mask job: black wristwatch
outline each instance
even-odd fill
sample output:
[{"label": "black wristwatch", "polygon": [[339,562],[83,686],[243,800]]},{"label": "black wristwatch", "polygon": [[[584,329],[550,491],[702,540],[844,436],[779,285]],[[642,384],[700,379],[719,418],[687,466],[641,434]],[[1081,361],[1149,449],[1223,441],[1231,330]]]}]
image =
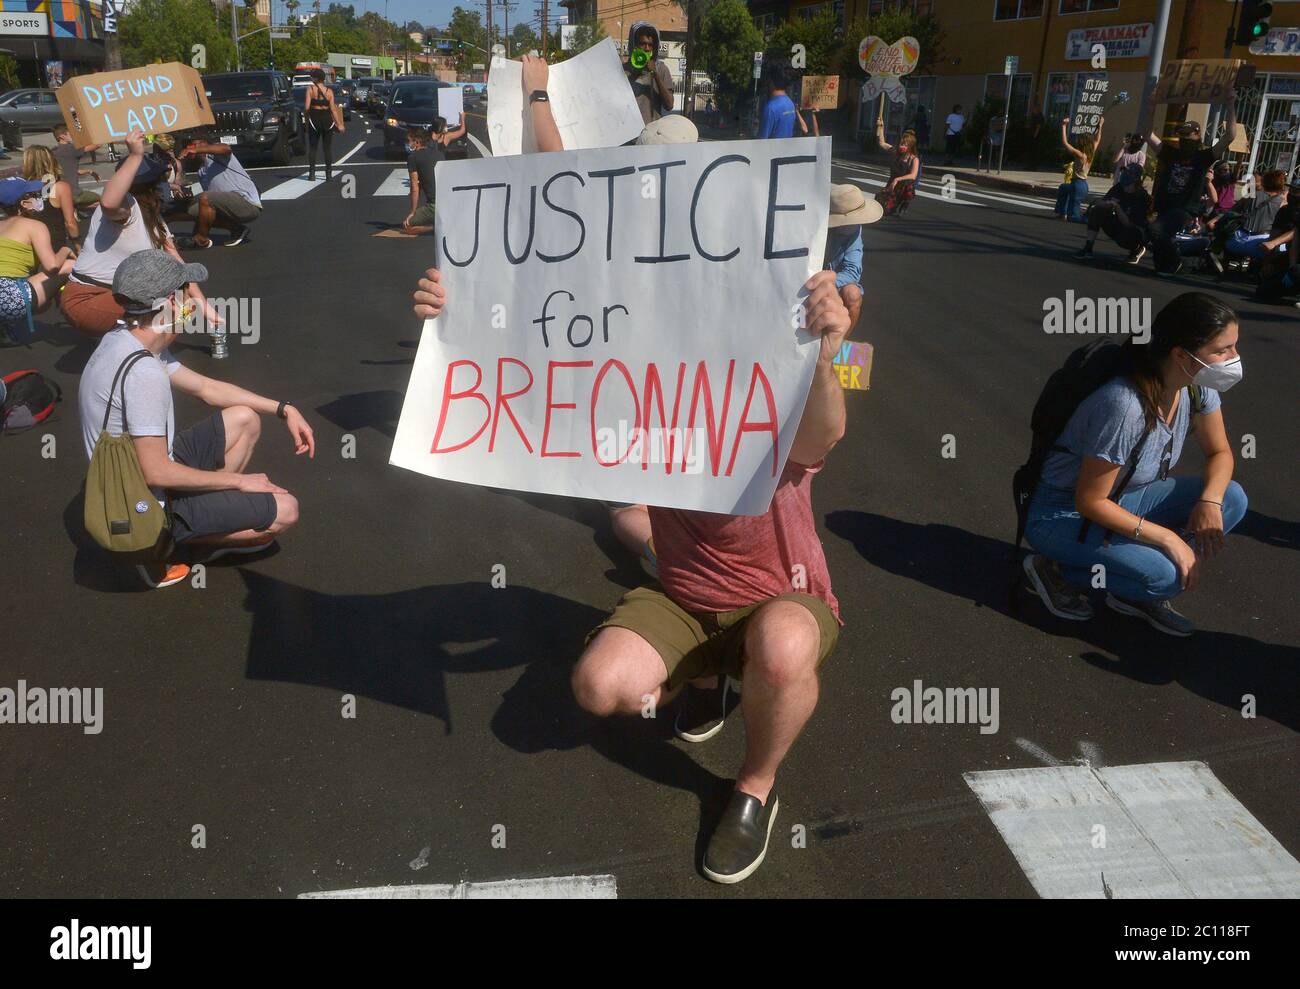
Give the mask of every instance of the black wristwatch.
[{"label": "black wristwatch", "polygon": [[278,405],[276,413],[277,417],[281,419],[287,418],[285,409],[293,403],[286,401],[281,401]]},{"label": "black wristwatch", "polygon": [[535,90],[530,93],[529,102],[531,104],[535,102],[549,102],[549,96],[545,90]]}]

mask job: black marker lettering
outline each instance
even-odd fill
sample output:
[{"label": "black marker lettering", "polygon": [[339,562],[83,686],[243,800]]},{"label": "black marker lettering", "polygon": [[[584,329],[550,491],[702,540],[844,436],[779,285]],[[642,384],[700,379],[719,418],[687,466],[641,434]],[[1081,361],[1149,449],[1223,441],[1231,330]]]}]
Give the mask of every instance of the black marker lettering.
[{"label": "black marker lettering", "polygon": [[635,170],[635,166],[628,166],[617,169],[605,169],[588,172],[588,176],[593,178],[608,177],[608,208],[606,254],[606,261],[612,260],[612,237],[614,225],[614,180],[616,176],[632,174]]},{"label": "black marker lettering", "polygon": [[585,182],[579,173],[571,171],[564,171],[553,176],[544,184],[542,194],[545,204],[554,210],[572,217],[577,222],[579,229],[579,238],[576,246],[566,254],[555,256],[550,256],[542,253],[539,248],[537,256],[540,260],[548,263],[566,260],[576,255],[581,249],[585,242],[585,223],[578,213],[555,204],[549,199],[549,189],[553,182],[562,177],[569,176],[576,178],[581,186],[585,187]]},{"label": "black marker lettering", "polygon": [[640,256],[634,257],[634,261],[641,263],[652,263],[667,262],[690,259],[688,254],[664,256],[666,229],[667,201],[667,192],[666,171],[670,167],[686,164],[685,160],[679,160],[651,165],[641,166],[640,171],[648,171],[658,169],[660,173],[658,194],[659,204],[659,251],[658,256]]},{"label": "black marker lettering", "polygon": [[544,346],[549,347],[549,340],[546,329],[546,324],[554,319],[554,315],[548,315],[547,309],[551,299],[560,294],[567,295],[570,301],[574,301],[576,296],[565,290],[555,290],[550,293],[544,302],[542,313],[540,317],[531,321],[536,325],[540,325],[542,332]]},{"label": "black marker lettering", "polygon": [[536,185],[530,186],[530,198],[528,220],[528,237],[522,254],[516,258],[511,249],[509,235],[511,186],[507,185],[503,215],[503,235],[505,254],[511,264],[518,265],[527,259],[530,254],[535,233],[536,211]]},{"label": "black marker lettering", "polygon": [[771,159],[770,170],[765,236],[764,259],[791,258],[808,256],[808,247],[779,250],[773,248],[775,214],[780,211],[804,211],[805,205],[783,205],[776,202],[779,168],[784,165],[799,163],[813,163],[817,160],[815,155],[804,155]]},{"label": "black marker lettering", "polygon": [[459,261],[452,257],[448,249],[445,233],[443,237],[442,246],[443,253],[452,265],[463,267],[473,262],[479,248],[479,223],[482,193],[484,189],[503,187],[506,183],[489,183],[489,184],[452,187],[452,192],[476,190],[476,195],[473,250],[468,258],[463,261]]},{"label": "black marker lettering", "polygon": [[731,162],[743,162],[750,165],[750,160],[744,156],[735,154],[729,154],[721,157],[708,165],[702,172],[699,178],[693,195],[690,213],[690,227],[695,248],[700,255],[710,261],[724,262],[736,256],[740,250],[738,246],[726,255],[714,255],[705,250],[700,243],[696,221],[696,212],[701,193],[704,185],[711,172],[718,166]]}]

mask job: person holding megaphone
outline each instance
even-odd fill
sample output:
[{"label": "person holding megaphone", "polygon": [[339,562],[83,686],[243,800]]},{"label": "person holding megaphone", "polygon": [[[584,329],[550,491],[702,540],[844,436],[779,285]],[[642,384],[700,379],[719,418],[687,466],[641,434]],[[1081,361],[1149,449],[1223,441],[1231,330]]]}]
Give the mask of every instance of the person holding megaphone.
[{"label": "person holding megaphone", "polygon": [[656,57],[659,46],[659,31],[646,21],[638,21],[632,25],[628,38],[628,58],[624,66],[627,77],[645,124],[673,111],[674,105],[671,73],[667,66],[659,62]]}]

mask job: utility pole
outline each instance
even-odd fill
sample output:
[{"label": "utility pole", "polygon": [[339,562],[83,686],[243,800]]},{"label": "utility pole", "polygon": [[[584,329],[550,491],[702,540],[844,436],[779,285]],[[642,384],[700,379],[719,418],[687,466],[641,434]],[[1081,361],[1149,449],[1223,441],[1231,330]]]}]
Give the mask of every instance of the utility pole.
[{"label": "utility pole", "polygon": [[543,58],[547,58],[548,20],[548,0],[542,0],[541,27],[541,51]]},{"label": "utility pole", "polygon": [[314,4],[316,21],[318,29],[318,46],[324,49],[321,20],[320,0],[315,0]]},{"label": "utility pole", "polygon": [[237,19],[237,9],[235,0],[228,0],[230,6],[232,39],[235,47],[236,59],[236,71],[242,71],[242,65],[240,57],[239,44],[239,37]]},{"label": "utility pole", "polygon": [[490,50],[495,40],[494,35],[493,12],[494,0],[484,0],[487,10],[487,19],[486,23],[488,39],[488,49]]},{"label": "utility pole", "polygon": [[1156,15],[1152,47],[1142,97],[1142,103],[1139,109],[1138,133],[1145,135],[1150,133],[1154,116],[1154,108],[1151,99],[1159,79],[1172,4],[1172,0],[1161,0]]}]

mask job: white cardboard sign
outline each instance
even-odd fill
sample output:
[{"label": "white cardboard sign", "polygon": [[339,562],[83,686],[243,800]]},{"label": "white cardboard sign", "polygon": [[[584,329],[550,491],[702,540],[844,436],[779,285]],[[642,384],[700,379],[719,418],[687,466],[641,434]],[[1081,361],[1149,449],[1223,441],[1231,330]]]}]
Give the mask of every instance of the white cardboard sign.
[{"label": "white cardboard sign", "polygon": [[463,91],[460,85],[438,88],[438,113],[446,122],[448,129],[453,129],[459,126],[463,113]]},{"label": "white cardboard sign", "polygon": [[[644,124],[614,42],[608,38],[576,56],[549,67],[547,90],[552,110],[565,150],[620,146],[640,135]],[[487,125],[493,156],[505,156],[536,151],[527,96],[523,91],[522,63],[493,56],[488,81]]]},{"label": "white cardboard sign", "polygon": [[829,138],[619,148],[438,163],[439,204],[434,238],[448,302],[439,318],[425,323],[389,462],[436,477],[494,487],[742,515],[766,512],[794,438],[815,368],[820,343],[802,327],[803,284],[821,268],[827,222],[831,148]]}]

